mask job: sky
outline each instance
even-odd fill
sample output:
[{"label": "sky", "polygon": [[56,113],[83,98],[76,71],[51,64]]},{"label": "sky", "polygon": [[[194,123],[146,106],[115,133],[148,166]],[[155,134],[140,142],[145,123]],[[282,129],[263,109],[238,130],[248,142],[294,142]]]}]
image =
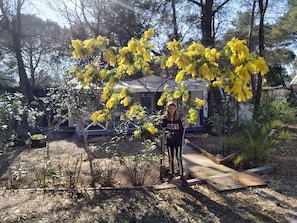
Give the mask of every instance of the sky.
[{"label": "sky", "polygon": [[49,19],[50,20],[57,23],[62,26],[67,26],[67,22],[56,12],[50,8],[48,6],[45,0],[28,0],[24,5],[24,12],[29,14],[33,14],[42,19],[45,20]]}]

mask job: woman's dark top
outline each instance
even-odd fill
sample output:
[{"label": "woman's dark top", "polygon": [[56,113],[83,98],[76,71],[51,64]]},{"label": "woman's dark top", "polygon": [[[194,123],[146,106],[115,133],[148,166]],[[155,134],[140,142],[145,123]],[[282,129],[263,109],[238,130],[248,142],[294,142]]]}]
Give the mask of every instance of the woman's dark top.
[{"label": "woman's dark top", "polygon": [[175,120],[169,120],[165,118],[164,120],[163,118],[162,128],[166,128],[166,130],[168,130],[170,134],[169,135],[167,138],[167,146],[182,146],[183,138],[183,133],[184,129],[182,123],[183,122],[179,119]]}]

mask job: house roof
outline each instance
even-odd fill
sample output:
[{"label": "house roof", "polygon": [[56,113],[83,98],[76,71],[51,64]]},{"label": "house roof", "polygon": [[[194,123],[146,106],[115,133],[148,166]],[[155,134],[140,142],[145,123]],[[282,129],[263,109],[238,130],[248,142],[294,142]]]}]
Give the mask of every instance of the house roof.
[{"label": "house roof", "polygon": [[[158,76],[154,75],[150,75],[135,80],[127,81],[121,81],[115,85],[115,88],[120,89],[126,87],[132,92],[136,93],[139,92],[163,92],[166,85],[169,85],[169,88],[173,90],[177,85],[177,83],[172,79],[164,79]],[[206,82],[202,80],[197,81],[195,80],[186,80],[188,81],[184,81],[186,87],[189,91],[206,90]],[[75,78],[69,81],[69,82],[75,89],[79,89],[83,88],[88,89],[91,87],[87,86],[83,87],[80,81],[79,81]],[[99,88],[94,86],[93,86],[93,88]]]},{"label": "house roof", "polygon": [[[122,81],[115,86],[118,88],[127,87],[132,92],[163,92],[166,85],[170,85],[169,86],[170,89],[174,89],[177,85],[177,84],[174,80],[170,79],[164,79],[158,76],[154,75],[150,75],[137,79],[138,80],[126,81]],[[186,80],[188,81],[184,81],[186,88],[191,91],[200,90],[206,90],[206,82],[201,80],[202,81]]]}]

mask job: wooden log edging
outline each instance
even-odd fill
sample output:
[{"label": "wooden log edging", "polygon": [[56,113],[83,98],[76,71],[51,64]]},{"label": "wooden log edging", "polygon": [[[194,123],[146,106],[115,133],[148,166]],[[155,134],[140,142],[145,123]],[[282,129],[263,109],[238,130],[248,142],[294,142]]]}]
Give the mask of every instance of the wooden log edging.
[{"label": "wooden log edging", "polygon": [[239,153],[240,155],[241,150],[235,152],[221,159],[218,158],[212,154],[208,152],[199,146],[189,141],[188,144],[193,148],[197,150],[205,156],[217,164],[221,164],[223,165],[228,163],[235,159],[238,155]]}]

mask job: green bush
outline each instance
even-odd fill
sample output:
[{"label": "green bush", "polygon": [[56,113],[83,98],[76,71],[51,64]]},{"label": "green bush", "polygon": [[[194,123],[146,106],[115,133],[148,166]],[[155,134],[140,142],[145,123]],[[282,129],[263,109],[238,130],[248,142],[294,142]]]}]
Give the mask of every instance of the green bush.
[{"label": "green bush", "polygon": [[270,97],[267,97],[262,99],[262,103],[257,113],[252,121],[244,121],[233,127],[232,133],[228,136],[224,137],[223,142],[231,149],[240,150],[241,152],[234,162],[235,166],[243,165],[247,168],[257,166],[265,163],[270,160],[271,151],[277,150],[281,144],[290,140],[290,134],[283,128],[289,123],[296,122],[295,112],[288,102]]}]

